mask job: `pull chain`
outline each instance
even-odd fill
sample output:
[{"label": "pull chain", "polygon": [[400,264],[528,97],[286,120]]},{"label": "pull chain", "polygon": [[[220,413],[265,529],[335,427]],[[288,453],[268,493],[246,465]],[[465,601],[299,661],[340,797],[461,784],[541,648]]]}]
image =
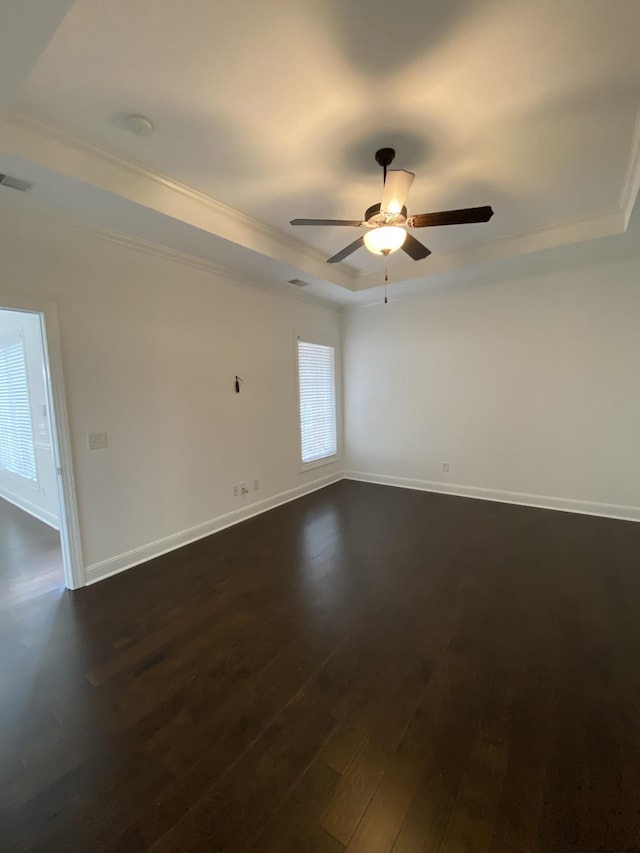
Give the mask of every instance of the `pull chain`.
[{"label": "pull chain", "polygon": [[385,284],[385,288],[384,303],[387,304],[388,302],[388,297],[387,293],[388,289],[388,262],[385,258],[385,274],[384,278]]}]

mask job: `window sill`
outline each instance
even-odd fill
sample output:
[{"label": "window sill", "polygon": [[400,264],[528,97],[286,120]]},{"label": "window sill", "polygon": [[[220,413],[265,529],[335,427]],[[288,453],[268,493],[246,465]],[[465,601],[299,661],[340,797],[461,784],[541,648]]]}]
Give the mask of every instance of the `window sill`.
[{"label": "window sill", "polygon": [[320,459],[305,463],[302,463],[299,469],[299,473],[303,473],[307,471],[337,463],[339,460],[338,454],[335,454],[329,457],[324,457]]}]

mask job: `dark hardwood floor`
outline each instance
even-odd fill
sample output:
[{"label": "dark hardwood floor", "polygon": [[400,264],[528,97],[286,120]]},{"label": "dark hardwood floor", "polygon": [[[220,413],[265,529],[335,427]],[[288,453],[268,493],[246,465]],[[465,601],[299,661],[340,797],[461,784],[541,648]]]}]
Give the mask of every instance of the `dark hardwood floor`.
[{"label": "dark hardwood floor", "polygon": [[19,603],[47,593],[60,593],[64,588],[64,576],[59,533],[55,530],[0,497],[0,612]]},{"label": "dark hardwood floor", "polygon": [[0,725],[1,851],[144,851],[317,851],[321,853],[415,853],[427,851],[516,851],[628,853],[640,850],[640,524],[353,483],[342,482],[87,589],[26,600],[3,612]]}]

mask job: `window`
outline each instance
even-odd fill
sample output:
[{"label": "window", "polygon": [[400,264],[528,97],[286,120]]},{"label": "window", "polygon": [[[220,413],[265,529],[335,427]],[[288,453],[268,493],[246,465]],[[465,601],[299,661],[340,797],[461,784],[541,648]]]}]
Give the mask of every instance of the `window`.
[{"label": "window", "polygon": [[335,385],[335,351],[333,347],[310,343],[298,339],[298,365],[301,441],[301,457],[304,464],[334,456],[337,451]]},{"label": "window", "polygon": [[36,470],[28,384],[22,336],[17,334],[9,334],[0,339],[0,467],[7,471],[35,481],[36,477]]}]

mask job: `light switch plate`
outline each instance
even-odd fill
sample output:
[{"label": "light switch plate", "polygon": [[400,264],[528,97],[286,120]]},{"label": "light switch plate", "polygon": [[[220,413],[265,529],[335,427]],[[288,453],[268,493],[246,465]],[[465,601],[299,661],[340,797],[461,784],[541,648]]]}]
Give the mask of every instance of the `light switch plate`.
[{"label": "light switch plate", "polygon": [[89,433],[87,436],[87,441],[89,450],[103,449],[107,447],[107,436],[106,432],[101,432],[99,433]]}]

